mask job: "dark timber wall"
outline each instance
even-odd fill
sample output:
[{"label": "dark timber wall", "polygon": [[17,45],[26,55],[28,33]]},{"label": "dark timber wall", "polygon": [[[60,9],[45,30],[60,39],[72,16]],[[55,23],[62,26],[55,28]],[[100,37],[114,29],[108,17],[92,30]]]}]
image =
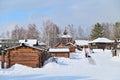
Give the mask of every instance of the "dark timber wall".
[{"label": "dark timber wall", "polygon": [[7,63],[7,67],[11,67],[13,65],[17,63],[18,64],[20,64],[32,67],[42,67],[43,65],[44,60],[42,50],[41,50],[27,46],[20,46],[18,47],[17,47],[9,49],[8,50],[5,56],[6,56],[5,62]]}]

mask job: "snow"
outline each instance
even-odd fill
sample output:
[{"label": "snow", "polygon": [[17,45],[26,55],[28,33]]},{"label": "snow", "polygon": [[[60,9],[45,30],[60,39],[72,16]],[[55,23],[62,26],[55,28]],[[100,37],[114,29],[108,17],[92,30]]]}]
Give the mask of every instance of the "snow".
[{"label": "snow", "polygon": [[75,44],[81,46],[88,45],[89,43],[89,41],[85,40],[75,40]]},{"label": "snow", "polygon": [[[97,50],[93,49],[94,53],[91,53],[91,58],[85,58],[84,53],[82,51],[78,51],[77,49],[77,53],[74,53],[75,55],[77,54],[77,58],[72,58],[54,57],[55,58],[55,62],[51,60],[53,60],[53,58],[50,58],[46,63],[43,68],[33,68],[18,64],[13,65],[11,68],[7,69],[0,69],[0,80],[120,80],[120,56],[114,57],[113,58],[110,50]],[[78,57],[79,55],[79,59]]]},{"label": "snow", "polygon": [[36,44],[37,44],[37,40],[35,39],[22,39],[24,40],[19,40],[20,43],[23,43],[27,45],[32,46]]},{"label": "snow", "polygon": [[51,48],[50,47],[49,52],[69,52],[69,48]]},{"label": "snow", "polygon": [[38,44],[42,46],[42,45],[46,45],[45,46],[47,45],[43,42],[39,42]]},{"label": "snow", "polygon": [[98,38],[94,40],[89,43],[113,43],[115,41],[105,38]]},{"label": "snow", "polygon": [[62,35],[61,38],[72,38],[72,36],[71,36],[67,34],[68,35]]}]

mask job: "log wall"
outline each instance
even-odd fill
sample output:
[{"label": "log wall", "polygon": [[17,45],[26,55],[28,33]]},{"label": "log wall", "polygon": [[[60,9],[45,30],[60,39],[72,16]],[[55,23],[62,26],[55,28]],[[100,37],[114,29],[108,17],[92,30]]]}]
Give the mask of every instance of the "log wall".
[{"label": "log wall", "polygon": [[69,53],[51,53],[52,56],[57,57],[62,57],[69,58]]},{"label": "log wall", "polygon": [[7,64],[7,67],[11,67],[13,65],[17,63],[18,64],[20,64],[32,67],[42,67],[43,61],[42,56],[42,52],[40,50],[34,49],[30,47],[21,47],[17,48],[8,50],[6,55],[7,59],[5,60]]}]

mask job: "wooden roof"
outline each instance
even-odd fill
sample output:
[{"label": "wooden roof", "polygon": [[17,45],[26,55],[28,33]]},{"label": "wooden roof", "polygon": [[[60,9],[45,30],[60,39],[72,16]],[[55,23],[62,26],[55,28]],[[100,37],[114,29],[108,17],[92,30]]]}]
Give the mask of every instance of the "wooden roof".
[{"label": "wooden roof", "polygon": [[35,49],[40,50],[42,51],[43,49],[31,46],[27,45],[26,45],[23,43],[21,44],[20,45],[8,48],[5,49],[8,50],[9,50],[18,48],[23,46]]},{"label": "wooden roof", "polygon": [[60,48],[64,48],[66,46],[64,44],[60,43],[59,43],[54,47]]}]

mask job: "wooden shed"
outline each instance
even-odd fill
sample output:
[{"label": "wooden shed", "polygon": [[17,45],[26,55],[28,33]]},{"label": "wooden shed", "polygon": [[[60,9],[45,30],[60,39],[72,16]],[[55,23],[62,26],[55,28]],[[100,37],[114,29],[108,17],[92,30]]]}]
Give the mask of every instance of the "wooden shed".
[{"label": "wooden shed", "polygon": [[70,52],[75,52],[76,48],[76,46],[72,43],[66,43],[68,44],[64,45],[70,49]]},{"label": "wooden shed", "polygon": [[89,46],[89,41],[87,40],[75,40],[74,43],[76,46],[78,50],[82,50],[84,46]]},{"label": "wooden shed", "polygon": [[70,42],[66,44],[59,43],[54,47],[59,48],[69,48],[70,53],[71,52],[75,52],[76,46]]},{"label": "wooden shed", "polygon": [[44,56],[41,49],[29,46],[25,45],[22,45],[18,46],[7,49],[7,52],[5,56],[8,58],[5,59],[6,65],[7,67],[11,67],[13,65],[17,63],[18,64],[20,64],[28,66],[35,68],[36,67],[42,67],[45,59],[44,60]]},{"label": "wooden shed", "polygon": [[49,50],[49,54],[50,53],[52,57],[62,57],[69,58],[69,48],[50,48]]},{"label": "wooden shed", "polygon": [[90,48],[93,49],[104,49],[102,50],[106,49],[110,49],[113,45],[114,41],[111,40],[106,38],[98,38],[94,40],[89,43]]}]

